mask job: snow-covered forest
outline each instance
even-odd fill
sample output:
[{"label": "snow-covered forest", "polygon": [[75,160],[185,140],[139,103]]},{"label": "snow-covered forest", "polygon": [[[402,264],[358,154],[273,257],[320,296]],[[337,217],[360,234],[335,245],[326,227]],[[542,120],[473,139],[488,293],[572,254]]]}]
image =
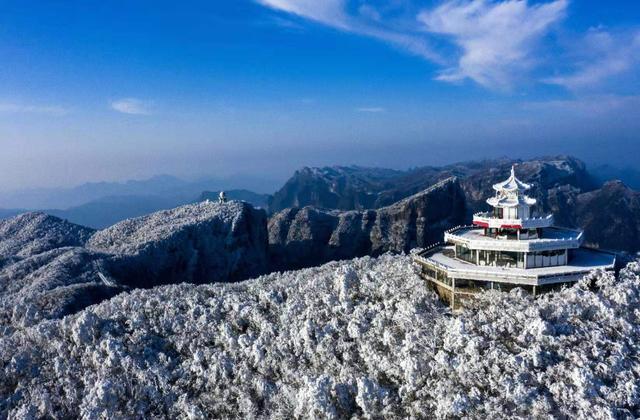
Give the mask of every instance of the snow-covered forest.
[{"label": "snow-covered forest", "polygon": [[0,338],[0,417],[22,419],[43,417],[124,418],[378,418],[382,417],[439,418],[463,417],[474,418],[637,418],[640,414],[640,348],[640,264],[631,263],[616,280],[611,274],[597,273],[572,288],[534,300],[518,290],[505,294],[490,291],[457,316],[451,317],[417,273],[409,257],[385,255],[377,259],[367,257],[350,261],[329,263],[321,267],[264,276],[237,284],[175,285],[125,293],[60,320],[50,320]]}]

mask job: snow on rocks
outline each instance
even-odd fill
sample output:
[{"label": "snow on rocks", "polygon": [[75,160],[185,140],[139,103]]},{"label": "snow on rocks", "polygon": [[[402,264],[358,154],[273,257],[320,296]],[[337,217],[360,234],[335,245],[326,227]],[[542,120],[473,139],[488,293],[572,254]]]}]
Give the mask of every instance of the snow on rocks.
[{"label": "snow on rocks", "polygon": [[219,281],[236,281],[264,273],[268,269],[266,213],[244,202],[233,201],[224,203],[202,202],[123,221],[92,236],[87,245],[91,250],[111,254],[109,261],[109,270],[129,286],[143,287],[183,282],[198,283],[207,283]]},{"label": "snow on rocks", "polygon": [[21,214],[10,219],[0,221],[0,267],[3,265],[3,261],[19,259],[31,256],[58,248],[73,246],[82,246],[95,231],[92,229],[70,223],[64,220],[38,212]]},{"label": "snow on rocks", "polygon": [[235,281],[264,273],[268,269],[266,218],[264,211],[254,209],[245,202],[203,203],[185,206],[125,221],[103,231],[97,232],[42,213],[30,213],[0,222],[0,335],[10,334],[17,329],[27,328],[47,319],[57,319],[109,298],[130,287],[150,287],[161,284],[188,282],[205,283]]}]

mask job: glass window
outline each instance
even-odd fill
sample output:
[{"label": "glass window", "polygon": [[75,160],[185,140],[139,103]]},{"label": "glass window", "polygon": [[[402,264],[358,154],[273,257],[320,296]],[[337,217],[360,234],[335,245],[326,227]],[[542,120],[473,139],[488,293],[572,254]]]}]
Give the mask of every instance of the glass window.
[{"label": "glass window", "polygon": [[517,252],[506,252],[505,251],[497,253],[497,265],[507,267],[516,267],[518,263],[518,259],[519,257]]},{"label": "glass window", "polygon": [[517,253],[517,267],[520,268],[524,268],[524,253]]},{"label": "glass window", "polygon": [[461,259],[461,260],[476,264],[476,260],[477,256],[475,249],[474,252],[465,246],[458,245],[456,248],[457,256],[457,258]]}]

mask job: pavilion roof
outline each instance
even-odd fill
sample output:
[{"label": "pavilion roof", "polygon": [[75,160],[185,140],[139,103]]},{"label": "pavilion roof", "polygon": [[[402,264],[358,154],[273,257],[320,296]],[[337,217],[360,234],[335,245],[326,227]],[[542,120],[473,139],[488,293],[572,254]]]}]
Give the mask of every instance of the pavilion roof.
[{"label": "pavilion roof", "polygon": [[516,197],[501,196],[503,197],[492,197],[487,200],[488,204],[493,207],[515,207],[521,205],[525,205],[532,206],[536,204],[537,200],[524,195],[520,195]]},{"label": "pavilion roof", "polygon": [[512,166],[510,176],[507,180],[497,184],[493,185],[494,190],[499,191],[513,192],[514,191],[525,191],[530,190],[532,186],[523,182],[516,178],[515,173],[515,166]]}]

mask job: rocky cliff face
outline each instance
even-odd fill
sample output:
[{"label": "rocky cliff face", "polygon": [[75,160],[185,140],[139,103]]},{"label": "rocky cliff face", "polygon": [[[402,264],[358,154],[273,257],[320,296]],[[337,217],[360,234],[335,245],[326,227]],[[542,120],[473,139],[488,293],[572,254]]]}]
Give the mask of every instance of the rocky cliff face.
[{"label": "rocky cliff face", "polygon": [[440,241],[444,230],[463,223],[465,214],[464,196],[458,180],[451,177],[420,193],[405,199],[393,205],[376,210],[356,211],[347,211],[325,210],[309,207],[288,209],[273,215],[269,221],[269,240],[272,268],[278,270],[306,267],[320,264],[327,261],[351,258],[366,255],[378,255],[387,251],[398,252],[407,252],[415,247],[423,247]]},{"label": "rocky cliff face", "polygon": [[184,282],[204,283],[236,281],[261,274],[268,270],[266,214],[263,210],[257,210],[247,203],[233,201],[224,204],[207,202],[184,206],[121,222],[92,236],[87,245],[91,250],[109,254],[108,264],[110,272],[128,285],[142,287]]},{"label": "rocky cliff face", "polygon": [[270,198],[269,205],[270,212],[277,212],[289,208],[311,206],[325,208],[347,210],[376,208],[377,193],[388,188],[403,172],[387,169],[354,167],[345,167],[305,168],[298,171],[289,179],[285,185]]},{"label": "rocky cliff face", "polygon": [[547,206],[548,190],[569,185],[583,192],[595,189],[597,185],[587,171],[583,162],[567,156],[541,158],[525,161],[506,159],[459,163],[442,167],[425,167],[404,171],[395,171],[379,169],[355,167],[307,168],[297,172],[273,197],[270,204],[270,211],[275,212],[291,207],[299,207],[312,206],[322,208],[345,210],[375,209],[387,206],[419,192],[440,181],[453,176],[459,177],[467,200],[469,215],[486,207],[485,201],[488,196],[493,194],[492,185],[508,177],[511,165],[518,164],[518,177],[537,186],[536,192],[543,205]]},{"label": "rocky cliff face", "polygon": [[[590,245],[616,250],[634,252],[640,250],[636,227],[640,222],[636,192],[620,183],[609,183],[601,187],[582,161],[569,156],[555,156],[522,161],[507,159],[461,163],[438,168],[426,167],[404,172],[362,168],[309,168],[298,172],[274,197],[274,208],[285,204],[301,207],[309,205],[330,209],[380,209],[405,198],[436,183],[444,177],[457,176],[466,202],[467,213],[462,223],[469,223],[474,212],[489,210],[486,199],[494,194],[492,185],[507,178],[512,165],[516,163],[518,177],[534,186],[530,194],[538,200],[539,212],[554,213],[557,225],[585,229],[587,241]],[[374,212],[339,213],[311,208],[294,208],[275,214],[270,224],[270,239],[278,251],[285,243],[294,243],[294,239],[285,239],[289,234],[300,244],[291,248],[302,249],[302,244],[308,244],[310,256],[323,254],[323,244],[341,243],[337,250],[328,253],[343,258],[355,255],[363,255],[364,250],[370,250],[367,238],[370,226],[378,215]],[[349,226],[347,237],[354,238],[348,248],[339,237],[339,226]],[[353,232],[356,225],[365,226],[358,232]],[[326,261],[324,256],[318,261]]]},{"label": "rocky cliff face", "polygon": [[588,243],[592,246],[614,250],[624,250],[632,252],[640,251],[640,193],[631,189],[620,181],[612,181],[607,183],[600,189],[575,196],[572,201],[576,204],[572,207],[576,225],[585,229],[585,236]]}]

